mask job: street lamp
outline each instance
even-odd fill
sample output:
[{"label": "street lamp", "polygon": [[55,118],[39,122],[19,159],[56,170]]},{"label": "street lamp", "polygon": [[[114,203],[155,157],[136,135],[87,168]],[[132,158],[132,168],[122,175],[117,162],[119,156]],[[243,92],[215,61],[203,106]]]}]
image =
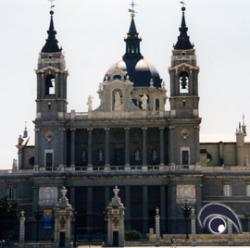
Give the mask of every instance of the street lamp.
[{"label": "street lamp", "polygon": [[1,247],[0,245],[1,248],[5,246],[5,240],[1,240],[0,243]]},{"label": "street lamp", "polygon": [[39,226],[41,215],[40,211],[37,211],[35,215],[36,221],[36,241],[39,241]]},{"label": "street lamp", "polygon": [[189,207],[186,200],[185,203],[185,204],[183,208],[183,214],[185,222],[186,230],[186,239],[189,239],[189,234],[188,225],[191,213],[191,211],[192,207],[190,205]]},{"label": "street lamp", "polygon": [[73,247],[76,247],[77,237],[76,238],[77,232],[76,228],[77,229],[76,217],[77,219],[77,211],[75,211],[73,212],[74,216],[73,218],[74,228],[74,236],[73,243]]}]

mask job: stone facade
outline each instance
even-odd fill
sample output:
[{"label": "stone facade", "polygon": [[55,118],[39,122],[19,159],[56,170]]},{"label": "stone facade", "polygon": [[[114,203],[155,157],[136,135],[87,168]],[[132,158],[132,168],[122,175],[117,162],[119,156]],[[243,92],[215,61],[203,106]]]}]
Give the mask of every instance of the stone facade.
[{"label": "stone facade", "polygon": [[[69,194],[69,201],[75,212],[73,227],[75,238],[79,240],[99,239],[105,240],[105,209],[111,198],[111,189],[118,185],[120,192],[120,196],[125,208],[125,230],[136,229],[145,236],[155,225],[155,209],[160,208],[160,229],[162,234],[184,233],[184,220],[182,208],[186,201],[198,212],[204,204],[212,201],[221,202],[231,207],[240,217],[244,232],[250,231],[250,170],[249,166],[250,144],[245,143],[246,129],[244,122],[236,131],[236,143],[200,143],[199,134],[201,119],[199,115],[198,68],[195,49],[190,43],[185,22],[184,10],[179,40],[173,50],[169,71],[170,75],[169,111],[164,108],[168,99],[165,84],[151,64],[145,62],[140,52],[140,43],[133,16],[126,42],[126,53],[123,57],[123,61],[117,63],[106,72],[103,82],[99,86],[100,106],[94,110],[92,106],[92,97],[88,98],[88,112],[67,111],[67,79],[68,73],[62,51],[58,48],[53,22],[53,12],[51,12],[51,24],[48,32],[49,37],[39,57],[37,71],[37,112],[35,122],[35,146],[30,146],[27,138],[20,137],[17,145],[19,161],[18,169],[11,172],[0,174],[0,197],[7,195],[18,202],[19,208],[25,211],[26,223],[26,240],[51,240],[54,231],[43,217],[55,208],[59,196],[58,191],[63,186],[67,187]],[[202,232],[197,224],[196,233]]]}]

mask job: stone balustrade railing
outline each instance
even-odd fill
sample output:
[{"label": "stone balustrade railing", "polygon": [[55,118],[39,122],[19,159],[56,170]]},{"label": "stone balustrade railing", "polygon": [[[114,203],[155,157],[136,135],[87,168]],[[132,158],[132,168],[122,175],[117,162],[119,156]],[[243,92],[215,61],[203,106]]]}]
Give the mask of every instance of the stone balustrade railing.
[{"label": "stone balustrade railing", "polygon": [[32,170],[14,170],[16,171],[8,170],[0,170],[0,176],[3,175],[25,174],[42,173],[48,172],[53,173],[71,172],[72,173],[76,172],[89,173],[93,173],[101,172],[105,173],[112,172],[124,172],[128,173],[141,172],[158,172],[156,171],[163,172],[185,172],[194,171],[202,173],[216,173],[249,172],[250,174],[250,167],[244,166],[246,167],[238,166],[215,166],[207,167],[199,165],[178,165],[173,164],[169,165],[149,165],[145,166],[139,165],[135,165],[123,166],[125,165],[110,166],[106,169],[105,166],[93,166],[91,170],[88,169],[88,166],[64,167],[61,166],[57,168],[51,170],[46,170],[44,167],[36,168]]}]

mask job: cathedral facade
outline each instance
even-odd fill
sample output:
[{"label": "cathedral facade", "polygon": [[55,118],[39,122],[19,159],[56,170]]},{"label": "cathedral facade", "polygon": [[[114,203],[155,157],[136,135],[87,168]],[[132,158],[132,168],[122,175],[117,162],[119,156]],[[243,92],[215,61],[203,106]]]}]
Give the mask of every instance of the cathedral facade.
[{"label": "cathedral facade", "polygon": [[[163,234],[185,233],[183,207],[186,202],[198,212],[208,202],[217,202],[225,204],[234,210],[240,219],[244,233],[250,231],[250,169],[248,159],[250,155],[250,144],[245,143],[246,127],[243,122],[236,131],[236,143],[199,143],[201,117],[199,113],[199,70],[194,45],[190,42],[185,17],[185,10],[183,6],[180,34],[173,48],[169,70],[170,80],[170,91],[167,95],[165,83],[153,65],[145,60],[140,49],[141,39],[136,28],[134,12],[132,13],[130,26],[125,41],[126,48],[123,57],[106,71],[98,90],[100,104],[98,108],[93,109],[91,96],[88,100],[88,112],[67,111],[67,80],[68,74],[62,49],[58,45],[53,18],[55,13],[50,11],[51,19],[46,42],[39,55],[37,70],[37,90],[35,126],[35,145],[29,145],[27,133],[18,138],[18,165],[14,167],[11,173],[0,175],[0,196],[6,196],[17,201],[19,208],[25,211],[27,231],[26,240],[50,240],[54,225],[48,221],[53,219],[53,209],[59,197],[59,189],[63,186],[68,188],[70,201],[75,211],[74,233],[77,239],[103,239],[105,232],[105,209],[112,196],[112,187],[119,186],[120,195],[125,207],[125,230],[138,230],[145,236],[154,225],[156,208],[160,209],[161,230]],[[166,110],[165,105],[168,100],[171,108]],[[203,230],[198,226],[197,230],[200,234]]]}]

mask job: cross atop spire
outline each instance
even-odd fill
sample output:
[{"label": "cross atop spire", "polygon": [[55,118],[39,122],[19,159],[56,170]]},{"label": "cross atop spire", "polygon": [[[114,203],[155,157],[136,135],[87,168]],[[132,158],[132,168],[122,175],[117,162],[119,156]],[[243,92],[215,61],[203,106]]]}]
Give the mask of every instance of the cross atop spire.
[{"label": "cross atop spire", "polygon": [[134,17],[136,13],[135,8],[136,4],[135,4],[134,0],[132,0],[131,5],[130,3],[131,8],[129,8],[129,11],[131,14],[132,19]]},{"label": "cross atop spire", "polygon": [[50,8],[51,10],[55,7],[54,2],[56,0],[49,0],[49,1],[51,4]]},{"label": "cross atop spire", "polygon": [[[47,32],[48,33],[48,37],[44,46],[42,49],[42,53],[56,53],[61,51],[62,50],[58,45],[58,40],[56,39],[56,35],[57,33],[54,28],[54,21],[53,19],[54,11],[51,9],[55,7],[53,6],[55,5],[51,4],[50,16],[51,16],[50,20],[50,24],[49,29]],[[50,0],[51,2],[52,4],[54,0]]]},{"label": "cross atop spire", "polygon": [[185,13],[186,9],[185,4],[184,2],[181,2],[182,6],[181,11],[182,9],[182,18],[181,27],[179,28],[180,34],[178,38],[178,40],[175,46],[174,47],[175,50],[188,50],[193,49],[194,45],[192,44],[191,43],[188,34],[187,35],[188,27],[186,26]]}]

